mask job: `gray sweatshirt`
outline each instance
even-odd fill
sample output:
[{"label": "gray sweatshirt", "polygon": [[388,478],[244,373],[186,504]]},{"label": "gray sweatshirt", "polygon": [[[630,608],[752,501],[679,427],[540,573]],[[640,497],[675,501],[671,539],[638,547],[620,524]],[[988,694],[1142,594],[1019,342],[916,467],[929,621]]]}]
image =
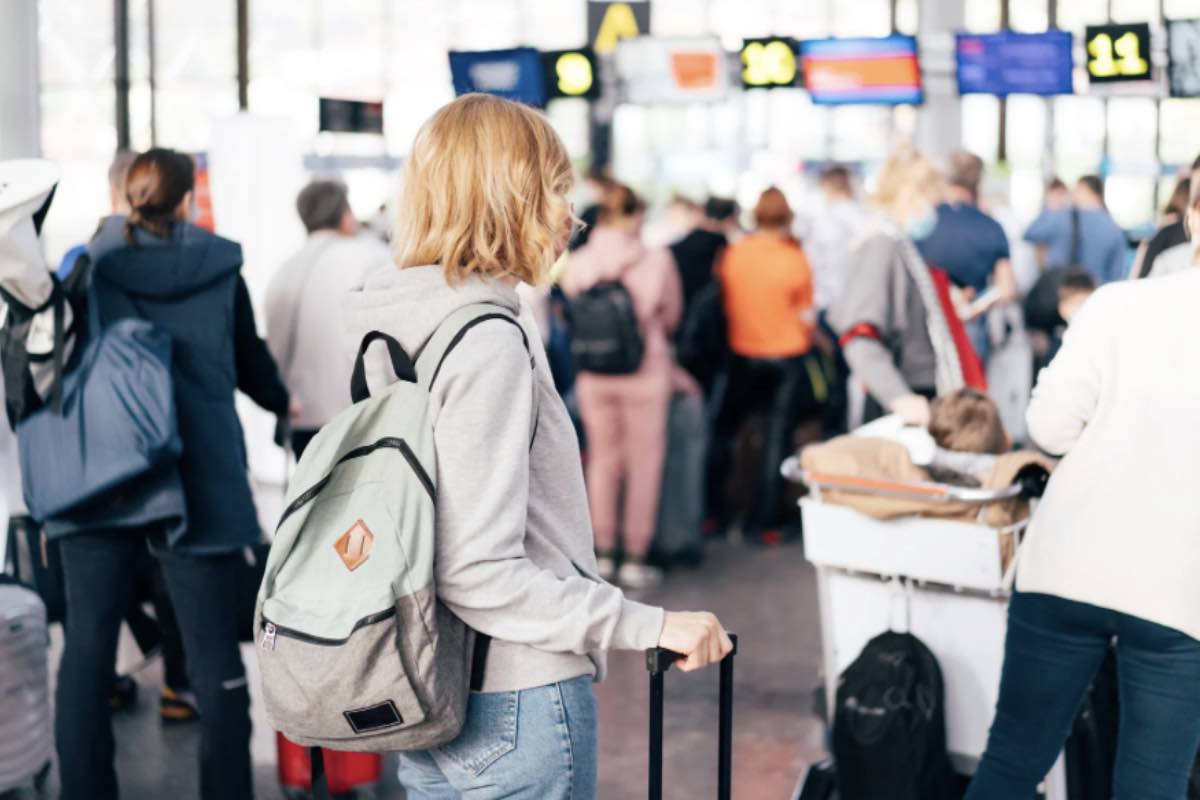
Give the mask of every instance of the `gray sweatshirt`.
[{"label": "gray sweatshirt", "polygon": [[919,390],[931,391],[936,385],[936,359],[926,322],[926,310],[920,294],[905,265],[898,240],[882,231],[863,240],[850,256],[850,269],[841,297],[829,312],[829,322],[840,337],[862,324],[872,326],[883,339],[856,337],[844,347],[844,355],[855,376],[864,383],[872,396],[885,408],[897,397]]},{"label": "gray sweatshirt", "polygon": [[[527,313],[521,316],[535,360],[533,370],[519,330],[504,321],[487,321],[472,329],[445,362],[433,390],[435,441],[438,456],[435,574],[439,599],[473,629],[492,637],[483,691],[513,691],[586,675],[602,679],[605,669],[604,650],[643,649],[656,645],[663,623],[663,610],[625,599],[620,590],[599,579],[579,451],[572,423],[554,387],[540,336]],[[369,273],[347,298],[348,347],[354,347],[369,330],[380,330],[397,338],[409,354],[416,354],[447,315],[466,305],[489,302],[521,315],[518,293],[500,283],[473,278],[452,289],[437,266],[400,270],[391,265]],[[538,415],[533,421],[533,391],[538,393]]]}]

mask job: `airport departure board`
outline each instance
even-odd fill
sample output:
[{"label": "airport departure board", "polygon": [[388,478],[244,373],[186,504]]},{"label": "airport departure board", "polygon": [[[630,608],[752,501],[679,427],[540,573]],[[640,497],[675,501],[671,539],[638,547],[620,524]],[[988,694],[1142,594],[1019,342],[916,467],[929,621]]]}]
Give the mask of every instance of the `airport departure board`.
[{"label": "airport departure board", "polygon": [[1073,38],[1071,32],[1052,30],[1042,33],[1019,33],[1007,31],[991,34],[958,34],[956,38],[956,74],[960,94],[986,94],[1000,96],[1015,94],[1052,95],[1073,93]]}]

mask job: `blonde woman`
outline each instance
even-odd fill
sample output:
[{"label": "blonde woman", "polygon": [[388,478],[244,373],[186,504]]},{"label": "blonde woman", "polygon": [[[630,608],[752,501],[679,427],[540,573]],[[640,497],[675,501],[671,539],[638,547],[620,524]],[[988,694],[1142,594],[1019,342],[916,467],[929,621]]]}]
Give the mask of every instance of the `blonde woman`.
[{"label": "blonde woman", "polygon": [[879,215],[877,227],[865,236],[852,255],[845,290],[830,312],[831,324],[839,335],[845,356],[855,376],[865,384],[869,394],[866,420],[888,413],[896,413],[912,425],[926,425],[929,419],[929,399],[967,385],[984,390],[983,372],[951,297],[947,275],[924,262],[915,245],[930,236],[937,224],[937,205],[943,194],[943,178],[935,166],[915,149],[904,145],[893,152],[880,173],[873,201]]},{"label": "blonde woman", "polygon": [[664,646],[687,655],[681,667],[694,670],[721,659],[732,646],[712,614],[670,612],[631,601],[599,578],[578,448],[572,424],[555,390],[544,353],[516,294],[517,283],[539,284],[566,247],[574,223],[567,199],[574,177],[565,147],[543,116],[527,107],[492,97],[469,94],[441,109],[419,130],[407,165],[396,229],[396,266],[374,272],[351,294],[348,314],[355,343],[369,330],[383,330],[416,354],[443,320],[463,306],[486,303],[520,319],[525,331],[500,318],[472,327],[440,369],[433,391],[438,459],[436,580],[439,600],[473,629],[492,638],[480,691],[471,694],[465,727],[457,739],[432,751],[401,753],[399,776],[412,800],[451,797],[587,798],[596,795],[596,715],[591,683],[604,677],[606,650]]}]

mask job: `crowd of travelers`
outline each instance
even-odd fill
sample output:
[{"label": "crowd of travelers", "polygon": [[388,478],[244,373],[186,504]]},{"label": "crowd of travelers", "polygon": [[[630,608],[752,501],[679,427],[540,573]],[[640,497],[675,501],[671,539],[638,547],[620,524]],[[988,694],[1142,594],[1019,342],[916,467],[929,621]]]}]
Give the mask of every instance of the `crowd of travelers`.
[{"label": "crowd of travelers", "polygon": [[[1200,394],[1200,372],[1190,367],[1200,283],[1188,230],[1200,222],[1198,194],[1183,176],[1157,233],[1135,253],[1106,209],[1099,177],[1048,184],[1043,212],[1012,242],[983,199],[984,162],[956,152],[945,169],[912,147],[899,146],[866,185],[850,167],[831,163],[813,176],[815,202],[804,204],[769,186],[745,209],[723,196],[678,202],[686,229],[666,245],[646,244],[646,200],[600,171],[588,176],[591,203],[575,213],[575,171],[558,136],[538,112],[477,94],[444,106],[419,131],[406,165],[390,245],[357,223],[343,182],[317,178],[294,201],[308,238],[274,275],[263,303],[264,337],[244,278],[241,246],[193,223],[194,166],[188,155],[161,148],[116,157],[111,173],[112,214],[55,269],[49,302],[23,302],[20,273],[0,266],[0,288],[10,309],[2,347],[8,418],[20,437],[87,355],[129,319],[147,321],[168,337],[178,454],[117,487],[44,519],[21,501],[52,475],[26,473],[9,491],[10,541],[33,541],[60,561],[65,637],[55,701],[58,766],[64,798],[117,798],[111,714],[133,688],[113,671],[121,622],[129,623],[145,653],[164,652],[163,717],[200,726],[200,796],[228,800],[252,797],[249,696],[239,643],[253,637],[247,554],[266,547],[247,470],[247,445],[233,399],[240,391],[279,420],[277,442],[299,458],[350,404],[355,352],[368,332],[418,359],[448,319],[478,305],[492,308],[430,378],[437,506],[435,571],[439,603],[489,643],[456,740],[400,755],[400,779],[414,799],[489,789],[490,796],[593,797],[596,779],[596,711],[590,683],[604,677],[606,651],[668,647],[692,670],[720,661],[733,646],[713,614],[669,611],[634,600],[671,568],[699,561],[710,536],[772,546],[803,533],[780,463],[797,449],[890,414],[909,426],[929,426],[935,399],[968,391],[966,406],[985,396],[1012,330],[1027,327],[1036,341],[1022,368],[1045,367],[1028,407],[1028,442],[1063,458],[1022,552],[996,723],[969,798],[1028,797],[1051,765],[1092,675],[1113,640],[1122,676],[1122,742],[1116,767],[1118,796],[1173,797],[1200,740],[1200,609],[1193,576],[1200,553],[1190,484],[1200,449],[1186,421]],[[29,353],[28,326],[58,313],[54,354]],[[1033,246],[1040,269],[1034,286],[1020,285],[1011,253]],[[1014,446],[991,436],[991,452]]]}]

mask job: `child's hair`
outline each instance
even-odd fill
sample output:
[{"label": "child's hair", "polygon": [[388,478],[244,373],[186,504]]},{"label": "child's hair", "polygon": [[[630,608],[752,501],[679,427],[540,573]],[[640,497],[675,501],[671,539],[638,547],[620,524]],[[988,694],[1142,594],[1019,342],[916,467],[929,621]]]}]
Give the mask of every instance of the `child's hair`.
[{"label": "child's hair", "polygon": [[938,446],[945,450],[974,453],[1001,454],[1007,451],[1009,443],[998,409],[992,399],[980,391],[970,388],[963,388],[945,396],[939,397],[932,401],[929,431]]},{"label": "child's hair", "polygon": [[1062,276],[1058,291],[1060,302],[1073,296],[1081,294],[1092,294],[1097,288],[1095,278],[1085,268],[1078,266],[1073,266],[1066,269]]}]

